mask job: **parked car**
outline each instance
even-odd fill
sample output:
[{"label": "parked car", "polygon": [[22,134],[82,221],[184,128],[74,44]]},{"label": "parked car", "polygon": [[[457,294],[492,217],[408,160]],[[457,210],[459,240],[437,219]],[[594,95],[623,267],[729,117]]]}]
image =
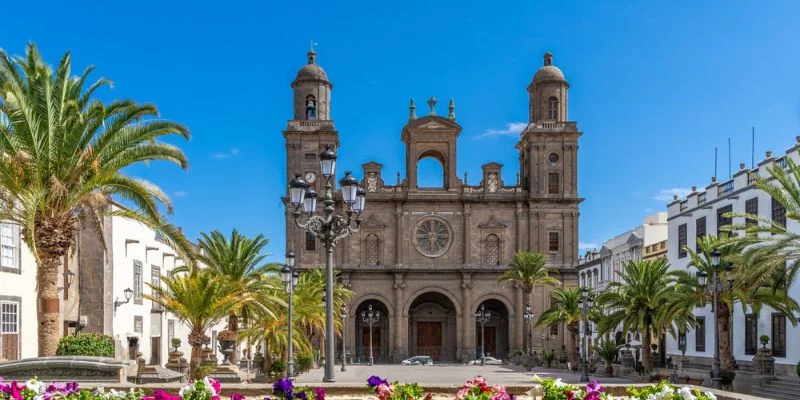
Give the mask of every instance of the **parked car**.
[{"label": "parked car", "polygon": [[430,356],[414,356],[401,362],[401,365],[431,365],[434,363],[433,362]]},{"label": "parked car", "polygon": [[[484,365],[501,365],[503,364],[502,360],[487,356],[483,358],[484,361]],[[478,359],[477,360],[473,360],[469,362],[469,365],[480,365],[482,360]]]}]

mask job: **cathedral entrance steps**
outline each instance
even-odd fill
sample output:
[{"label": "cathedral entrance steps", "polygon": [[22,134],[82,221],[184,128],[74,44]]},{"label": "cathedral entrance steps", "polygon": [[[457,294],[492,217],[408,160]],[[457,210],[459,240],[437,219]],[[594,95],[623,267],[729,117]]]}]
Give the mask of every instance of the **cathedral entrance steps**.
[{"label": "cathedral entrance steps", "polygon": [[766,383],[756,386],[753,391],[753,394],[757,396],[782,400],[788,400],[797,399],[800,392],[800,379],[787,377],[778,377]]}]

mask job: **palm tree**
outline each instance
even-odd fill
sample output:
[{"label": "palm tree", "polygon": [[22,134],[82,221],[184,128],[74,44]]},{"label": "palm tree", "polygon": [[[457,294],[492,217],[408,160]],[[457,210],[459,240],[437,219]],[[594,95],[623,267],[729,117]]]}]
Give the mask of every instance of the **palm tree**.
[{"label": "palm tree", "polygon": [[[720,283],[717,295],[717,303],[712,305],[717,317],[717,328],[719,332],[720,362],[720,367],[722,371],[734,369],[734,358],[731,344],[730,329],[734,304],[738,302],[742,305],[743,311],[747,313],[748,306],[752,307],[757,311],[764,305],[768,305],[793,317],[798,309],[798,303],[788,295],[787,289],[779,288],[772,290],[760,287],[764,281],[752,279],[752,276],[742,272],[748,269],[734,263],[742,252],[742,241],[728,239],[725,233],[720,238],[710,235],[697,239],[697,251],[692,250],[689,246],[684,247],[690,258],[688,267],[704,273],[710,278],[716,272]],[[713,303],[713,294],[701,288],[697,288],[695,301],[698,305],[703,306],[708,303]],[[718,249],[721,259],[719,265],[714,267],[711,254]],[[694,281],[695,275],[690,273],[686,279]],[[725,267],[731,263],[735,266],[729,271]]]},{"label": "palm tree", "polygon": [[189,326],[190,330],[187,343],[192,347],[189,376],[194,376],[194,371],[200,362],[201,350],[206,331],[215,323],[228,314],[229,310],[241,301],[242,294],[238,292],[237,287],[226,280],[213,274],[207,269],[194,269],[188,272],[175,274],[171,277],[162,276],[161,281],[165,284],[160,286],[149,285],[152,291],[152,295],[144,295],[148,299],[159,304]]},{"label": "palm tree", "polygon": [[[179,230],[165,222],[160,210],[161,205],[171,214],[172,206],[168,197],[152,183],[124,175],[121,171],[127,167],[152,160],[165,160],[187,169],[187,160],[179,148],[157,141],[162,137],[176,134],[188,139],[190,133],[184,126],[158,118],[158,111],[153,104],[139,104],[131,100],[118,100],[105,104],[93,97],[98,89],[109,85],[110,81],[102,78],[87,86],[92,67],[86,68],[80,76],[71,76],[71,56],[66,52],[55,71],[45,63],[34,43],[27,46],[26,57],[13,57],[0,49],[0,156],[0,219],[20,225],[23,239],[37,260],[38,330],[39,356],[55,355],[61,330],[59,297],[57,282],[62,258],[74,244],[79,220],[98,230],[103,216],[119,216],[137,221],[159,232],[167,242],[189,261],[190,245]],[[124,201],[128,208],[110,207],[112,198]]]},{"label": "palm tree", "polygon": [[[263,250],[269,242],[261,233],[253,238],[249,238],[234,229],[231,233],[230,238],[225,237],[221,232],[216,230],[209,234],[203,233],[197,243],[202,251],[196,258],[214,275],[221,277],[236,287],[239,292],[249,294],[240,298],[243,300],[229,310],[228,315],[227,329],[238,335],[239,329],[238,318],[242,315],[245,325],[256,307],[268,312],[276,308],[275,303],[281,298],[275,294],[283,285],[271,286],[278,283],[261,280],[262,276],[267,270],[269,266],[262,262],[267,255]],[[232,360],[234,364],[238,358],[238,349],[234,348]],[[271,287],[263,287],[268,283]]]},{"label": "palm tree", "polygon": [[576,362],[579,358],[577,352],[577,337],[579,333],[579,325],[582,320],[581,309],[579,304],[582,294],[582,288],[576,287],[571,288],[556,288],[553,290],[551,303],[550,307],[541,314],[536,322],[536,326],[549,326],[563,323],[569,332],[572,341],[570,355],[572,362]]},{"label": "palm tree", "polygon": [[610,339],[603,339],[597,344],[591,347],[597,354],[604,359],[605,363],[605,372],[606,376],[610,377],[614,376],[613,363],[618,351],[617,345],[615,341]]},{"label": "palm tree", "polygon": [[676,336],[677,330],[690,321],[686,319],[685,303],[687,298],[692,298],[695,294],[685,286],[677,284],[678,273],[668,270],[668,262],[663,257],[651,260],[629,261],[619,274],[621,282],[610,282],[605,291],[598,295],[596,301],[605,311],[605,316],[600,320],[599,327],[600,333],[610,333],[621,324],[624,331],[642,333],[643,362],[646,375],[650,373],[652,369],[650,346],[654,339],[668,332]]}]

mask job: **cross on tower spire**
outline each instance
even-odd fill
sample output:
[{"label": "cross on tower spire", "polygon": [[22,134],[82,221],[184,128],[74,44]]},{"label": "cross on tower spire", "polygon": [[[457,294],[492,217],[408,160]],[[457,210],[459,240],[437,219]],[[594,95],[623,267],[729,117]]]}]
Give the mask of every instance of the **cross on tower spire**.
[{"label": "cross on tower spire", "polygon": [[435,97],[431,96],[427,102],[430,108],[430,112],[429,114],[430,116],[434,116],[436,115],[435,110],[435,106],[437,102],[437,100]]}]

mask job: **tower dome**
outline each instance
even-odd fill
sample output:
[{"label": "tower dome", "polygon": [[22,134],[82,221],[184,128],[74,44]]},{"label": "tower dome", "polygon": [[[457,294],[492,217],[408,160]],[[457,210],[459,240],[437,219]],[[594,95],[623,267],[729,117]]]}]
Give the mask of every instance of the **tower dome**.
[{"label": "tower dome", "polygon": [[549,82],[556,81],[562,82],[566,82],[564,75],[560,69],[552,65],[552,54],[548,52],[544,56],[544,64],[535,74],[533,79],[533,83]]},{"label": "tower dome", "polygon": [[298,72],[295,81],[306,80],[319,80],[328,81],[328,78],[324,70],[316,63],[316,59],[317,55],[312,49],[308,53],[308,61],[307,65],[303,66]]}]

